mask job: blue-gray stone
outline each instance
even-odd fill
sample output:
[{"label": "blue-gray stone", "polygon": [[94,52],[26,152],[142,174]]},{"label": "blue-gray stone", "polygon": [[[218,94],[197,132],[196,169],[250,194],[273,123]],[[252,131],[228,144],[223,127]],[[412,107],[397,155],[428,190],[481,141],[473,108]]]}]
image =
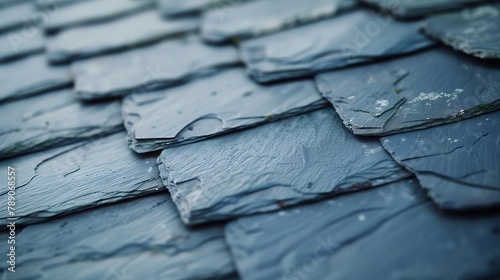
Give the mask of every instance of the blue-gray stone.
[{"label": "blue-gray stone", "polygon": [[32,56],[19,60],[13,61],[9,63],[0,64],[0,102],[22,98],[43,93],[55,89],[69,86],[73,83],[69,68],[64,66],[49,66],[44,55],[38,55]]},{"label": "blue-gray stone", "polygon": [[0,104],[0,111],[7,117],[0,120],[0,158],[9,157],[25,153],[37,151],[83,140],[96,136],[101,136],[113,133],[123,129],[121,114],[121,105],[119,101],[93,104],[80,103],[71,90],[65,89],[7,103]]},{"label": "blue-gray stone", "polygon": [[211,9],[222,9],[226,7],[234,7],[238,5],[243,2],[250,1],[252,0],[185,0],[181,1],[175,0],[157,0],[159,8],[161,14],[167,17],[171,17],[191,15],[195,15],[199,13],[204,10]]},{"label": "blue-gray stone", "polygon": [[284,208],[293,205],[334,195],[374,187],[410,176],[385,151],[377,139],[369,138],[365,139],[354,136],[344,127],[333,109],[329,108],[272,123],[256,128],[180,147],[164,150],[158,159],[160,172],[164,184],[169,190],[185,223],[194,224],[226,219]]},{"label": "blue-gray stone", "polygon": [[[141,156],[129,150],[126,143],[124,133],[117,133],[108,137],[97,136],[91,137],[86,141],[80,143],[9,159],[0,162],[0,168],[6,171],[8,165],[18,170],[16,196],[19,206],[16,210],[17,224],[24,224],[44,221],[51,218],[118,201],[160,191],[163,187],[156,166],[156,155]],[[4,220],[7,216],[7,207],[0,209],[0,217]],[[0,191],[0,198],[7,202],[7,189]],[[0,176],[6,183],[8,174],[4,171]]]},{"label": "blue-gray stone", "polygon": [[373,61],[379,59],[412,52],[435,44],[420,32],[421,22],[399,22],[387,16],[381,15],[371,11],[360,9],[352,12],[342,14],[330,19],[311,24],[263,37],[249,40],[242,42],[240,46],[243,60],[247,66],[250,75],[259,82],[264,82],[310,75],[319,72],[343,67],[354,64]]},{"label": "blue-gray stone", "polygon": [[197,36],[191,36],[186,38],[163,42],[150,46],[119,53],[78,61],[72,64],[72,71],[75,78],[75,90],[80,98],[89,100],[106,98],[125,95],[134,92],[148,91],[171,86],[188,81],[200,76],[210,74],[218,71],[222,68],[239,63],[239,55],[233,46],[216,47],[203,44]]},{"label": "blue-gray stone", "polygon": [[490,113],[455,123],[381,138],[384,147],[390,152],[394,159],[410,171],[415,173],[421,184],[428,191],[430,196],[443,208],[458,210],[465,210],[487,208],[500,206],[500,111]]},{"label": "blue-gray stone", "polygon": [[243,280],[278,279],[288,280],[321,279],[335,280],[348,279],[370,280],[375,279],[397,280],[406,279],[496,279],[500,272],[498,263],[500,259],[500,212],[464,215],[451,215],[438,209],[420,192],[416,182],[404,181],[379,188],[347,195],[305,206],[288,209],[277,212],[243,218],[230,223],[226,228],[226,237],[240,275]]},{"label": "blue-gray stone", "polygon": [[[136,279],[157,279],[180,280],[203,279],[227,279],[235,274],[235,268],[224,238],[224,229],[220,224],[190,229],[183,225],[168,194],[164,193],[104,207],[100,207],[87,211],[41,224],[31,225],[16,233],[16,273],[8,272],[8,279],[90,280],[101,279],[119,280]],[[8,265],[4,260],[0,265],[4,270]],[[2,240],[7,240],[7,233],[1,233]]]},{"label": "blue-gray stone", "polygon": [[201,28],[201,34],[206,41],[217,43],[226,42],[232,39],[238,39],[255,37],[285,29],[332,16],[343,10],[354,7],[356,2],[352,0],[311,0],[307,1],[299,0],[263,0],[259,1],[252,1],[238,5],[228,5],[218,8],[209,10],[204,13]]},{"label": "blue-gray stone", "polygon": [[49,38],[47,44],[48,58],[51,63],[66,63],[74,60],[128,49],[156,42],[166,38],[175,36],[196,30],[198,27],[198,21],[194,19],[164,20],[160,16],[156,11],[146,11],[141,13],[106,23],[80,27],[63,31],[54,36]]},{"label": "blue-gray stone", "polygon": [[164,149],[170,147],[202,140],[220,134],[269,122],[284,117],[300,114],[321,107],[325,107],[327,103],[317,91],[312,80],[304,80],[266,86],[259,85],[248,78],[243,69],[239,68],[227,70],[216,75],[203,78],[178,87],[155,92],[129,95],[124,101],[123,113],[131,147],[135,151],[141,153]]},{"label": "blue-gray stone", "polygon": [[0,37],[0,63],[6,62],[21,58],[26,56],[43,52],[45,47],[45,41],[42,34],[41,30],[37,29],[31,29],[28,33],[21,29],[7,33],[1,34]]},{"label": "blue-gray stone", "polygon": [[425,29],[426,33],[435,38],[456,49],[477,57],[489,59],[500,59],[500,4],[494,5],[483,6],[473,9],[469,9],[459,12],[432,17],[426,20]]},{"label": "blue-gray stone", "polygon": [[457,121],[487,112],[500,109],[500,67],[494,63],[475,58],[449,49],[445,47],[440,47],[401,58],[394,59],[389,61],[321,74],[316,77],[319,90],[334,106],[348,128],[356,134],[363,135],[385,135],[420,129]]},{"label": "blue-gray stone", "polygon": [[21,27],[26,23],[25,20],[31,20],[33,15],[36,11],[32,3],[28,2],[24,2],[18,1],[22,3],[17,3],[14,5],[8,5],[0,9],[0,33],[12,30]]}]

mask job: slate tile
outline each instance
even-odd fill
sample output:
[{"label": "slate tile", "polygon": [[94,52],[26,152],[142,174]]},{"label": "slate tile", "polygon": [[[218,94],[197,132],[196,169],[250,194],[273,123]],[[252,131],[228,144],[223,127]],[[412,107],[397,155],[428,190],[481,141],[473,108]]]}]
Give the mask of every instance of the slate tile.
[{"label": "slate tile", "polygon": [[0,9],[0,33],[12,30],[21,27],[25,24],[25,18],[29,18],[35,11],[34,6],[29,2],[25,3],[21,3],[13,5],[9,5]]},{"label": "slate tile", "polygon": [[348,128],[356,134],[363,135],[386,135],[430,127],[447,123],[454,122],[500,108],[500,93],[499,88],[500,68],[496,65],[474,58],[470,56],[441,47],[422,52],[409,56],[375,64],[362,66],[318,75],[316,79],[319,90],[334,106]]},{"label": "slate tile", "polygon": [[383,149],[377,139],[370,138],[364,139],[356,137],[345,128],[333,109],[328,108],[263,126],[185,146],[164,150],[158,159],[162,180],[172,195],[183,220],[186,224],[196,224],[274,210],[336,194],[350,192],[395,181],[410,176]]},{"label": "slate tile", "polygon": [[480,215],[450,215],[437,209],[419,190],[416,183],[404,181],[379,188],[343,196],[309,205],[266,214],[243,218],[230,223],[226,228],[226,238],[229,244],[241,277],[246,280],[255,279],[385,279],[389,280],[404,279],[495,279],[499,274],[500,240],[500,213],[496,212]]},{"label": "slate tile", "polygon": [[492,0],[452,0],[454,1],[446,0],[396,0],[398,1],[390,0],[360,0],[366,3],[376,6],[385,11],[389,12],[393,15],[400,18],[413,18],[425,16],[431,14],[465,7],[468,5],[491,1]]},{"label": "slate tile", "polygon": [[3,158],[63,145],[87,139],[98,135],[102,136],[123,130],[121,114],[121,103],[117,101],[113,102],[105,102],[94,104],[80,103],[71,90],[65,89],[0,105],[0,109],[7,118],[0,119],[0,158]]},{"label": "slate tile", "polygon": [[125,95],[134,92],[149,91],[182,83],[200,76],[216,72],[225,67],[239,63],[240,59],[236,50],[233,46],[214,47],[203,44],[198,37],[192,36],[176,40],[163,42],[150,46],[110,55],[79,61],[72,64],[72,71],[75,77],[75,90],[80,98],[89,100],[106,98]]},{"label": "slate tile", "polygon": [[355,11],[337,16],[332,19],[326,20],[285,31],[275,34],[242,42],[240,46],[243,60],[247,66],[250,75],[259,82],[264,82],[310,75],[322,71],[334,69],[362,62],[367,62],[386,57],[412,52],[435,44],[419,32],[421,22],[401,22],[395,21],[389,17],[370,11],[360,9]]},{"label": "slate tile", "polygon": [[163,19],[154,10],[144,12],[131,16],[103,24],[74,28],[59,33],[48,40],[48,58],[51,63],[66,63],[77,59],[84,58],[127,49],[156,42],[166,38],[171,37],[196,30],[198,26],[197,20],[193,19],[183,19],[167,21]]},{"label": "slate tile", "polygon": [[73,83],[69,68],[64,66],[48,66],[45,55],[41,54],[32,56],[19,60],[13,61],[9,63],[0,64],[0,102],[22,98],[46,92],[55,89],[69,86]]},{"label": "slate tile", "polygon": [[500,59],[500,4],[494,5],[483,6],[473,9],[469,9],[459,12],[432,17],[426,20],[425,31],[433,37],[456,49],[477,57],[489,59]]},{"label": "slate tile", "polygon": [[49,33],[54,33],[66,29],[74,27],[99,23],[103,23],[111,20],[120,18],[137,13],[154,7],[154,3],[152,1],[124,0],[107,0],[103,1],[86,1],[62,7],[54,17],[44,23],[44,30]]},{"label": "slate tile", "polygon": [[354,7],[356,2],[353,0],[312,0],[308,1],[296,0],[274,0],[270,1],[252,1],[235,6],[228,5],[219,9],[212,9],[204,13],[201,28],[201,33],[204,39],[210,42],[217,43],[227,42],[233,39],[249,38],[271,33],[298,25],[324,18],[330,17],[343,10]]},{"label": "slate tile", "polygon": [[[162,186],[155,163],[156,155],[139,156],[128,149],[123,133],[118,133],[107,137],[95,136],[79,144],[61,147],[53,150],[30,154],[0,162],[0,167],[6,170],[8,165],[18,169],[19,178],[16,193],[16,199],[20,204],[16,212],[19,219],[17,224],[37,223],[58,216],[105,204],[135,197],[158,191]],[[7,208],[0,209],[0,218],[7,218]],[[7,191],[1,191],[0,199],[7,199]],[[2,178],[7,180],[5,173]]]},{"label": "slate tile", "polygon": [[6,33],[0,35],[0,63],[11,61],[26,56],[34,54],[41,53],[44,51],[45,43],[43,35],[39,29],[32,30],[28,33],[24,33],[22,29],[20,30],[14,31]]},{"label": "slate tile", "polygon": [[225,7],[234,7],[244,2],[250,1],[252,0],[187,0],[183,1],[173,0],[157,0],[159,9],[162,15],[166,17],[173,17],[182,16],[195,15],[207,9],[221,9]]},{"label": "slate tile", "polygon": [[[167,193],[159,195],[151,196],[123,203],[100,207],[45,223],[27,226],[16,235],[17,253],[16,277],[11,279],[73,279],[77,280],[86,279],[166,279],[170,280],[191,279],[226,279],[236,273],[224,237],[224,229],[222,225],[214,225],[190,229],[183,225],[173,204]],[[8,265],[5,261],[0,264],[5,269]],[[0,236],[7,240],[7,236],[3,232]]]},{"label": "slate tile", "polygon": [[316,90],[312,81],[305,80],[266,86],[259,85],[250,80],[242,68],[234,68],[209,77],[203,78],[181,86],[157,92],[130,95],[124,100],[123,115],[131,148],[137,152],[142,153],[194,142],[224,133],[269,122],[280,118],[299,114],[319,108],[327,106],[327,103]]},{"label": "slate tile", "polygon": [[443,208],[458,210],[465,210],[487,208],[500,205],[500,110],[488,114],[461,121],[457,123],[401,134],[381,138],[383,145],[400,164],[416,174],[423,188],[427,189],[431,197]]}]

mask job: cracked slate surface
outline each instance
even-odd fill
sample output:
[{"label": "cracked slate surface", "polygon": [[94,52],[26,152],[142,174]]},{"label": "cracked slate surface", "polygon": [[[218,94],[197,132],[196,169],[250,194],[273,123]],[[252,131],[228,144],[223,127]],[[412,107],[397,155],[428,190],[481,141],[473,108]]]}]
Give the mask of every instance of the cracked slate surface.
[{"label": "cracked slate surface", "polygon": [[152,8],[154,6],[152,1],[142,0],[106,0],[104,1],[84,1],[61,8],[56,15],[55,15],[43,25],[46,32],[50,33],[54,33],[68,28],[92,24],[101,23],[127,16]]},{"label": "cracked slate surface", "polygon": [[250,80],[242,68],[233,68],[212,76],[203,78],[181,86],[161,91],[129,95],[123,102],[123,115],[131,148],[137,152],[142,153],[198,141],[220,134],[247,127],[254,126],[288,116],[300,114],[320,107],[324,107],[328,104],[317,91],[312,80],[304,80],[266,86],[259,85]]},{"label": "cracked slate surface", "polygon": [[473,210],[483,208],[500,207],[500,122],[500,111],[490,113],[455,123],[422,130],[385,137],[381,138],[383,145],[400,164],[416,174],[423,188],[427,189],[431,197],[443,208],[457,210]]},{"label": "cracked slate surface", "polygon": [[102,136],[116,132],[123,129],[121,114],[121,105],[119,101],[93,104],[80,103],[70,88],[61,90],[27,98],[0,105],[0,111],[10,118],[0,119],[0,158],[9,157],[25,153],[43,150],[53,147],[88,139],[95,136]]},{"label": "cracked slate surface", "polygon": [[158,43],[154,45],[115,54],[78,61],[72,64],[72,71],[75,78],[75,91],[81,99],[100,99],[124,95],[134,92],[148,91],[178,84],[191,80],[200,76],[216,72],[223,68],[240,63],[239,55],[233,46],[216,47],[203,44],[197,36],[190,36],[176,40]]},{"label": "cracked slate surface", "polygon": [[468,5],[483,3],[491,0],[418,0],[400,0],[396,1],[392,0],[360,0],[366,3],[370,4],[390,13],[396,17],[405,18],[412,18],[425,16],[432,14],[464,7]]},{"label": "cracked slate surface", "polygon": [[420,32],[421,22],[398,22],[386,16],[367,10],[360,9],[336,16],[332,19],[325,20],[278,33],[242,42],[240,46],[243,60],[247,66],[250,75],[259,82],[266,82],[309,75],[319,72],[344,67],[350,65],[411,52],[433,45],[434,43]]},{"label": "cracked slate surface", "polygon": [[24,19],[27,18],[29,19],[34,14],[35,10],[31,2],[21,3],[13,5],[9,5],[0,9],[0,33],[5,32],[21,27],[25,24]]},{"label": "cracked slate surface", "polygon": [[319,91],[332,103],[343,120],[345,125],[356,134],[363,135],[384,135],[425,128],[457,121],[487,112],[500,109],[500,68],[492,62],[481,60],[449,49],[445,47],[440,47],[401,58],[375,64],[356,67],[318,75],[316,79]]},{"label": "cracked slate surface", "polygon": [[242,279],[382,279],[395,280],[406,279],[494,279],[500,272],[498,265],[500,256],[500,213],[496,212],[479,215],[450,215],[439,210],[419,191],[418,184],[408,181],[404,181],[379,188],[347,195],[313,204],[261,215],[243,218],[230,223],[226,228],[226,237],[239,272]]},{"label": "cracked slate surface", "polygon": [[456,49],[477,57],[489,59],[500,59],[500,4],[494,5],[483,6],[473,9],[469,9],[458,12],[432,17],[426,20],[425,31],[433,37]]},{"label": "cracked slate surface", "polygon": [[175,36],[198,29],[198,21],[194,19],[164,20],[158,15],[156,11],[146,11],[141,13],[103,24],[99,24],[75,28],[63,31],[52,37],[47,40],[47,55],[50,62],[55,64],[62,63],[66,63],[77,59],[84,58],[127,49],[156,42],[166,38]]},{"label": "cracked slate surface", "polygon": [[45,55],[41,54],[6,63],[0,64],[0,102],[22,98],[43,93],[55,89],[70,86],[73,81],[68,67],[62,66],[48,66]]},{"label": "cracked slate surface", "polygon": [[164,150],[158,160],[162,180],[170,192],[185,223],[193,224],[225,219],[262,212],[270,211],[336,194],[350,192],[395,181],[410,176],[385,151],[377,139],[370,138],[364,139],[352,135],[343,125],[333,109],[329,108],[255,128],[189,145]]},{"label": "cracked slate surface", "polygon": [[343,10],[354,7],[356,2],[353,0],[311,0],[307,1],[299,0],[275,0],[271,1],[252,1],[238,5],[227,5],[223,7],[209,10],[204,13],[201,25],[201,34],[204,39],[210,42],[217,43],[229,42],[232,39],[239,39],[255,37],[285,29],[324,18],[330,17]]},{"label": "cracked slate surface", "polygon": [[42,32],[39,30],[34,31],[30,31],[30,36],[28,37],[25,36],[22,30],[11,32],[0,35],[0,63],[11,61],[29,55],[43,52],[45,47],[45,43]]},{"label": "cracked slate surface", "polygon": [[[171,280],[192,279],[226,279],[236,272],[224,238],[224,228],[218,224],[190,229],[183,225],[167,192],[163,194],[146,197],[122,203],[92,209],[84,213],[79,213],[44,223],[28,226],[18,233],[16,243],[22,244],[16,252],[18,263],[14,279],[59,279],[63,280],[72,279],[78,280],[89,279],[167,279]],[[7,263],[2,262],[1,267],[7,269]],[[1,236],[7,238],[3,232]]]},{"label": "cracked slate surface", "polygon": [[[23,224],[40,222],[61,215],[79,211],[90,208],[159,191],[162,185],[156,166],[156,158],[157,154],[140,156],[129,150],[126,143],[124,133],[117,133],[108,137],[96,136],[84,142],[51,150],[22,156],[0,162],[0,166],[5,169],[9,166],[16,168],[20,174],[16,191],[16,199],[22,202],[23,206],[16,210],[16,214],[19,218],[16,224]],[[0,210],[0,217],[5,218],[7,214],[7,208]],[[0,198],[7,199],[7,191],[1,191]]]}]

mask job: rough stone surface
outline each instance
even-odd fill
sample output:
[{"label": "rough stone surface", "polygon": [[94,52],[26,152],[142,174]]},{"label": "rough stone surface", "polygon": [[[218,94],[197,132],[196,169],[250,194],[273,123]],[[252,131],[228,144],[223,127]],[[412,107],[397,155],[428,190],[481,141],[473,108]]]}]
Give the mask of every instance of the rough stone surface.
[{"label": "rough stone surface", "polygon": [[66,63],[72,60],[99,55],[106,53],[122,50],[156,42],[166,38],[174,36],[194,30],[198,27],[198,21],[193,19],[183,19],[167,21],[161,18],[156,11],[147,11],[141,13],[101,25],[94,25],[75,28],[59,33],[48,40],[48,58],[51,63]]},{"label": "rough stone surface", "polygon": [[9,63],[0,64],[0,102],[21,98],[46,92],[51,90],[68,86],[72,84],[72,79],[68,67],[62,66],[49,66],[44,55],[41,54],[14,61]]},{"label": "rough stone surface", "polygon": [[94,104],[79,103],[72,90],[65,89],[58,91],[52,92],[3,104],[0,104],[0,110],[7,118],[0,119],[0,158],[3,158],[63,145],[97,136],[103,136],[123,129],[121,114],[121,105],[119,101]]},{"label": "rough stone surface", "polygon": [[417,131],[381,138],[383,145],[400,164],[416,174],[423,188],[427,189],[431,197],[443,208],[458,210],[466,210],[496,207],[500,206],[500,111],[491,113],[455,123]]},{"label": "rough stone surface", "polygon": [[471,4],[483,3],[491,0],[418,0],[400,0],[396,1],[392,0],[360,0],[366,3],[370,4],[390,13],[397,17],[404,18],[412,18],[426,16],[430,14],[461,8]]},{"label": "rough stone surface", "polygon": [[245,41],[241,43],[241,53],[250,75],[259,82],[263,82],[310,75],[322,71],[334,69],[354,64],[411,52],[430,46],[433,42],[420,33],[421,22],[398,22],[387,16],[380,15],[374,12],[360,9],[352,12],[343,14],[333,18],[263,37]]},{"label": "rough stone surface", "polygon": [[26,18],[30,19],[33,14],[35,10],[31,2],[21,3],[13,5],[9,5],[0,9],[0,33],[6,32],[23,26],[25,17]]},{"label": "rough stone surface", "polygon": [[464,10],[460,12],[432,17],[427,20],[425,26],[425,31],[433,37],[456,49],[477,57],[489,59],[500,59],[500,4],[495,5],[482,6],[478,8]]},{"label": "rough stone surface", "polygon": [[441,47],[405,57],[375,64],[357,67],[318,75],[316,79],[319,90],[334,106],[348,128],[356,134],[363,135],[384,135],[425,128],[457,121],[500,108],[500,67],[491,62],[483,61],[464,54]]},{"label": "rough stone surface", "polygon": [[206,41],[217,43],[226,42],[232,39],[250,38],[292,27],[324,18],[330,17],[342,10],[354,7],[356,2],[352,0],[311,0],[307,1],[299,0],[275,0],[273,1],[252,1],[238,5],[227,5],[224,7],[212,9],[208,11],[204,14],[201,26],[201,34]]},{"label": "rough stone surface", "polygon": [[377,139],[363,139],[353,136],[343,125],[333,109],[328,108],[263,126],[185,146],[164,150],[158,159],[161,176],[165,186],[169,189],[185,223],[192,224],[224,219],[284,208],[288,206],[336,194],[350,192],[398,180],[409,175],[386,153]]},{"label": "rough stone surface", "polygon": [[103,23],[107,21],[116,19],[134,14],[149,9],[153,7],[153,2],[144,0],[107,0],[103,1],[85,1],[64,7],[63,7],[49,20],[45,22],[44,27],[45,31],[51,33],[57,32],[67,28],[98,23]]},{"label": "rough stone surface", "polygon": [[409,181],[404,181],[379,188],[340,197],[305,206],[239,219],[229,224],[226,229],[226,238],[233,254],[240,276],[245,280],[256,279],[385,279],[389,280],[412,279],[496,279],[500,272],[498,264],[500,257],[500,213],[496,212],[473,215],[450,215],[437,209],[419,190],[418,185]]},{"label": "rough stone surface", "polygon": [[42,32],[39,30],[31,31],[29,38],[25,36],[21,29],[21,31],[16,31],[0,35],[0,63],[11,61],[29,55],[43,52],[44,50],[45,44]]},{"label": "rough stone surface", "polygon": [[[18,247],[16,273],[9,275],[7,279],[29,279],[34,280],[43,279],[62,280],[73,279],[77,280],[108,279],[114,280],[139,279],[164,279],[175,280],[208,279],[226,279],[236,273],[224,237],[224,229],[220,224],[199,228],[189,229],[183,225],[173,204],[167,193],[159,195],[150,196],[132,201],[98,208],[41,224],[26,226],[16,237]],[[7,268],[8,263],[2,262],[0,267]],[[0,234],[7,241],[6,233]]]},{"label": "rough stone surface", "polygon": [[180,86],[157,92],[129,95],[124,101],[123,114],[131,148],[140,153],[163,149],[178,145],[202,140],[212,136],[272,121],[278,118],[300,114],[320,107],[324,107],[327,103],[316,90],[312,81],[305,80],[266,86],[257,85],[247,77],[243,69],[236,68]]},{"label": "rough stone surface", "polygon": [[[72,145],[1,161],[0,166],[5,171],[9,165],[19,171],[16,192],[16,199],[23,206],[16,209],[16,214],[19,218],[17,225],[44,221],[50,218],[71,213],[105,204],[135,197],[162,190],[162,185],[156,166],[156,155],[141,156],[130,151],[126,144],[124,132],[105,137],[95,137],[79,144]],[[7,216],[7,207],[0,209],[0,217],[4,220]],[[7,188],[0,193],[0,198],[7,202]],[[7,183],[7,171],[0,176]]]},{"label": "rough stone surface", "polygon": [[236,64],[240,61],[236,50],[233,46],[215,47],[203,44],[198,37],[193,36],[186,38],[160,43],[154,45],[125,52],[79,61],[72,64],[72,71],[75,77],[75,91],[81,99],[100,99],[124,95],[134,92],[149,91],[182,83],[203,75],[210,74],[228,66]]}]

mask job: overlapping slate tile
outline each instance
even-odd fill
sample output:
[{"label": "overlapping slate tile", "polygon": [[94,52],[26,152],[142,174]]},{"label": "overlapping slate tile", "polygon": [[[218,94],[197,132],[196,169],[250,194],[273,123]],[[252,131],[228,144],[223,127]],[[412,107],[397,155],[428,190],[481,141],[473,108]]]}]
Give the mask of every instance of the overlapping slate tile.
[{"label": "overlapping slate tile", "polygon": [[166,38],[195,30],[198,26],[198,21],[194,19],[164,20],[158,15],[156,11],[147,11],[138,14],[103,24],[94,25],[75,28],[59,33],[48,40],[48,58],[51,63],[66,63],[72,60],[88,57],[135,47],[156,42]]},{"label": "overlapping slate tile", "polygon": [[80,61],[72,63],[72,71],[75,76],[75,91],[81,99],[98,99],[124,95],[134,92],[148,91],[181,83],[203,75],[210,74],[230,65],[235,65],[240,61],[236,49],[231,46],[215,47],[203,44],[198,37],[192,36],[185,38],[159,43],[152,46]]},{"label": "overlapping slate tile", "polygon": [[263,126],[185,146],[164,150],[158,159],[161,176],[165,186],[169,189],[185,223],[193,224],[274,210],[303,202],[317,199],[336,194],[354,191],[395,181],[408,176],[408,172],[404,171],[384,150],[377,139],[361,139],[351,134],[343,125],[333,109],[329,108]]},{"label": "overlapping slate tile", "polygon": [[187,1],[169,0],[157,0],[159,9],[162,15],[169,17],[192,15],[197,14],[202,11],[206,9],[221,9],[225,7],[234,7],[243,2],[250,1],[252,0],[191,0]]},{"label": "overlapping slate tile", "polygon": [[51,19],[45,22],[44,27],[45,31],[51,33],[57,32],[63,29],[79,26],[104,22],[134,14],[149,9],[153,6],[153,2],[148,0],[106,0],[102,1],[87,1],[68,6],[63,8]]},{"label": "overlapping slate tile", "polygon": [[216,43],[226,42],[232,39],[237,39],[254,37],[292,27],[296,25],[314,21],[323,18],[330,17],[342,10],[354,7],[356,2],[352,0],[312,0],[308,1],[296,0],[273,0],[271,1],[252,1],[235,6],[228,5],[220,9],[213,9],[206,12],[203,17],[201,33],[205,40]]},{"label": "overlapping slate tile", "polygon": [[375,6],[385,11],[388,11],[395,16],[402,18],[412,18],[426,16],[430,14],[451,10],[464,7],[468,5],[491,1],[489,0],[415,0],[396,0],[398,1],[390,0],[361,0],[364,2]]},{"label": "overlapping slate tile", "polygon": [[43,52],[45,45],[43,35],[40,30],[32,30],[28,33],[24,33],[22,29],[21,30],[5,33],[0,35],[0,63],[9,61],[23,57],[29,55]]},{"label": "overlapping slate tile", "polygon": [[325,107],[327,103],[316,90],[312,81],[305,80],[266,86],[259,85],[250,80],[242,68],[234,68],[209,77],[203,78],[181,86],[157,92],[129,95],[124,101],[123,114],[131,148],[140,153],[161,149],[202,140],[216,135],[272,121],[278,118],[300,114],[321,107]]},{"label": "overlapping slate tile", "polygon": [[25,20],[26,18],[30,19],[30,15],[31,17],[35,11],[34,6],[29,1],[25,3],[21,3],[13,5],[9,5],[0,9],[0,33],[4,32],[21,27],[25,24]]},{"label": "overlapping slate tile", "polygon": [[51,90],[68,86],[72,84],[72,78],[68,67],[62,66],[48,66],[45,55],[41,54],[6,63],[0,64],[0,102],[27,97],[45,92]]},{"label": "overlapping slate tile", "polygon": [[71,90],[65,89],[0,105],[0,110],[9,118],[0,119],[0,158],[8,157],[49,148],[83,140],[98,135],[102,136],[122,130],[121,102],[105,102],[94,104],[80,103]]},{"label": "overlapping slate tile", "polygon": [[433,37],[438,39],[456,49],[481,58],[494,59],[500,59],[500,4],[483,6],[473,9],[469,9],[454,13],[436,16],[428,19],[425,25],[425,31]]},{"label": "overlapping slate tile", "polygon": [[319,90],[334,106],[348,128],[356,134],[363,135],[384,135],[419,129],[457,121],[500,108],[500,68],[492,62],[488,62],[442,47],[397,59],[318,75],[316,79]]},{"label": "overlapping slate tile", "polygon": [[398,162],[416,174],[423,188],[427,189],[430,195],[441,207],[450,209],[463,210],[500,206],[500,111],[490,113],[456,123],[423,130],[383,137],[381,140],[384,146]]},{"label": "overlapping slate tile", "polygon": [[379,15],[374,12],[360,9],[352,12],[339,15],[331,19],[322,21],[263,37],[245,41],[241,43],[241,50],[243,59],[251,76],[258,81],[263,82],[310,75],[322,71],[343,67],[349,65],[411,52],[430,46],[434,43],[420,33],[421,22],[398,22],[387,16]]},{"label": "overlapping slate tile", "polygon": [[[126,143],[124,133],[119,133],[105,137],[96,136],[80,144],[75,144],[68,147],[64,146],[53,150],[26,155],[1,162],[0,167],[6,170],[8,165],[20,170],[16,193],[16,199],[23,205],[17,209],[15,214],[19,216],[18,224],[38,222],[57,216],[105,204],[135,197],[160,190],[162,185],[155,162],[157,155],[149,155],[141,156],[129,150]],[[7,208],[0,210],[0,216],[4,219],[7,215]],[[0,199],[7,199],[7,191],[1,191]]]},{"label": "overlapping slate tile", "polygon": [[385,279],[389,280],[404,279],[495,279],[499,272],[498,261],[500,257],[500,213],[496,212],[476,215],[451,215],[440,211],[419,191],[417,184],[406,181],[379,188],[347,195],[305,206],[240,219],[230,223],[226,229],[226,236],[242,279]]},{"label": "overlapping slate tile", "polygon": [[[124,203],[101,207],[45,223],[27,226],[16,237],[18,246],[16,271],[15,278],[8,277],[8,279],[73,279],[77,280],[90,279],[115,279],[119,280],[134,279],[226,279],[236,273],[224,237],[224,228],[220,225],[213,225],[205,227],[190,229],[183,225],[169,196],[166,194],[150,196]],[[1,267],[6,268],[8,264],[2,261]]]}]

